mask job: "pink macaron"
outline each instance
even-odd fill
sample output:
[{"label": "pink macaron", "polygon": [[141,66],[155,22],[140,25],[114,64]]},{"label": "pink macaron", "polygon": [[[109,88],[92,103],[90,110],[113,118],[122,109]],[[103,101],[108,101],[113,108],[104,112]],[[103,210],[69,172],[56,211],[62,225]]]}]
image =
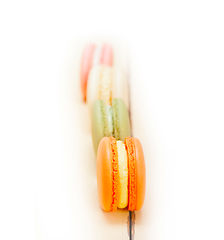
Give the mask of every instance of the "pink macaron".
[{"label": "pink macaron", "polygon": [[88,78],[89,73],[92,66],[100,65],[111,66],[113,65],[113,50],[110,44],[104,44],[96,46],[96,45],[91,43],[91,44],[86,45],[83,51],[81,63],[81,70],[80,74],[81,82],[81,89],[83,94],[83,98],[85,102],[86,100],[86,90]]}]

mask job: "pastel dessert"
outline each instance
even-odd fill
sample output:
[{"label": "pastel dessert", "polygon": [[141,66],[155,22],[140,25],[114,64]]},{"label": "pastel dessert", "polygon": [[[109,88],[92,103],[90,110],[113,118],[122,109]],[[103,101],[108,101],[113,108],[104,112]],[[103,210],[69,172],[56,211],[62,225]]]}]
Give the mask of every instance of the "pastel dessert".
[{"label": "pastel dessert", "polygon": [[84,101],[86,101],[86,90],[88,78],[89,73],[93,65],[94,66],[99,65],[112,66],[113,64],[113,52],[112,48],[109,44],[105,44],[96,46],[95,44],[88,44],[84,49],[81,62],[81,69],[80,73],[81,85]]},{"label": "pastel dessert", "polygon": [[100,141],[97,156],[97,180],[98,194],[101,207],[105,211],[115,211],[119,208],[122,209],[127,207],[129,211],[137,211],[141,209],[143,205],[145,197],[146,179],[146,175],[144,155],[141,143],[138,139],[133,137],[129,137],[125,138],[124,142],[119,140],[118,141],[113,137],[105,137]]},{"label": "pastel dessert", "polygon": [[95,100],[99,99],[104,100],[107,105],[111,105],[112,101],[112,99],[117,98],[122,98],[125,103],[127,108],[129,109],[129,100],[128,96],[129,92],[128,83],[126,75],[123,70],[123,69],[116,66],[110,67],[103,65],[99,65],[101,66],[96,66],[92,68],[89,74],[87,88],[87,102],[90,110],[90,112],[92,107]]},{"label": "pastel dessert", "polygon": [[97,149],[100,141],[103,137],[108,136],[113,136],[117,139],[115,140],[120,140],[124,141],[126,137],[131,136],[131,132],[129,114],[125,104],[123,100],[121,99],[112,99],[111,101],[111,105],[105,104],[107,103],[103,100],[96,100],[93,105],[92,109],[91,118],[92,132],[92,136],[95,153],[97,153]]}]

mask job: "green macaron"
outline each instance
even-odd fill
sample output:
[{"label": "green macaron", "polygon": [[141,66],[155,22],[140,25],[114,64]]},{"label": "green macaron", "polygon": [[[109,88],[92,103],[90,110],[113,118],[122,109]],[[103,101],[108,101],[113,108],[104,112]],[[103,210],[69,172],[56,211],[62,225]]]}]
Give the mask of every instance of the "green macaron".
[{"label": "green macaron", "polygon": [[130,122],[129,115],[127,108],[123,100],[121,99],[112,99],[112,106],[108,105],[107,106],[103,100],[97,100],[93,103],[91,117],[92,121],[92,134],[93,142],[95,153],[97,153],[98,145],[101,139],[106,136],[114,136],[116,140],[119,140],[124,141],[125,137],[131,136]]}]

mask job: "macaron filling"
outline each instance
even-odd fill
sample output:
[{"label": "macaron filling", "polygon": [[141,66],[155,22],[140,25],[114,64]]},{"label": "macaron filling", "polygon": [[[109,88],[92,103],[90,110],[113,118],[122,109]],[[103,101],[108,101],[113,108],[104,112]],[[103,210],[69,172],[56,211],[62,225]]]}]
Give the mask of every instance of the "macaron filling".
[{"label": "macaron filling", "polygon": [[113,111],[112,106],[108,105],[106,105],[107,119],[108,123],[108,127],[110,134],[110,136],[113,136],[114,134],[114,124],[113,115]]},{"label": "macaron filling", "polygon": [[101,113],[102,120],[102,124],[103,132],[104,136],[110,136],[110,133],[108,133],[108,130],[107,125],[108,127],[107,123],[108,123],[107,115],[108,117],[107,113],[107,109],[105,105],[101,102],[100,103],[100,110],[102,114]]},{"label": "macaron filling", "polygon": [[100,71],[99,84],[98,99],[100,99],[104,100],[106,105],[111,105],[112,101],[112,82],[113,74],[112,67],[103,66],[99,66],[101,67]]},{"label": "macaron filling", "polygon": [[[118,112],[118,106],[117,99],[113,99],[112,102],[112,106],[110,105],[105,105],[106,107],[106,111],[108,123],[108,127],[110,135],[111,136],[115,137],[116,140],[121,140],[120,127],[120,118]],[[107,136],[106,134],[105,136]]]},{"label": "macaron filling", "polygon": [[127,153],[125,148],[125,144],[122,141],[118,140],[120,141],[116,141],[117,146],[118,158],[118,204],[118,208],[123,208],[127,207],[128,201],[128,166]]},{"label": "macaron filling", "polygon": [[[107,117],[106,116],[107,122],[107,124],[110,136],[116,137],[114,138],[117,140],[121,140],[120,133],[120,129],[119,120],[120,120],[118,116],[117,106],[116,101],[112,101],[112,106],[110,105],[105,105],[106,109],[106,113]],[[107,136],[109,135],[104,135]]]},{"label": "macaron filling", "polygon": [[114,127],[114,138],[115,136],[116,140],[120,140],[120,130],[119,123],[118,110],[117,101],[115,100],[113,100],[113,111]]}]

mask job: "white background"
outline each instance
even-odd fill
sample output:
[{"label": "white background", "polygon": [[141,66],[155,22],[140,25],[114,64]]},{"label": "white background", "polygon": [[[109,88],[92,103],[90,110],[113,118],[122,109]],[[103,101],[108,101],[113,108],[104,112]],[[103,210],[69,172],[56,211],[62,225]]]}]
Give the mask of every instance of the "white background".
[{"label": "white background", "polygon": [[[109,38],[128,43],[131,59],[133,115],[134,135],[141,139],[147,160],[147,205],[141,210],[141,222],[138,233],[138,239],[162,240],[209,239],[224,240],[224,173],[224,115],[223,111],[224,95],[224,13],[223,1],[201,1],[197,0],[181,1],[76,1],[23,1],[1,1],[0,6],[0,158],[0,239],[32,239],[35,234],[37,240],[48,239],[85,239],[88,228],[81,219],[89,218],[89,213],[70,201],[76,198],[76,189],[71,192],[72,186],[77,186],[78,198],[84,192],[93,190],[92,186],[82,182],[85,176],[78,174],[80,165],[86,173],[91,174],[93,166],[92,159],[85,165],[80,163],[83,159],[70,160],[76,153],[83,154],[90,149],[91,144],[90,139],[84,142],[81,134],[86,134],[90,130],[84,127],[83,116],[87,116],[87,110],[81,99],[76,70],[78,63],[76,54],[81,39],[95,36]],[[84,204],[89,204],[92,199],[85,199]],[[35,208],[36,209],[36,235],[35,229]],[[80,181],[74,185],[73,179]]]}]

